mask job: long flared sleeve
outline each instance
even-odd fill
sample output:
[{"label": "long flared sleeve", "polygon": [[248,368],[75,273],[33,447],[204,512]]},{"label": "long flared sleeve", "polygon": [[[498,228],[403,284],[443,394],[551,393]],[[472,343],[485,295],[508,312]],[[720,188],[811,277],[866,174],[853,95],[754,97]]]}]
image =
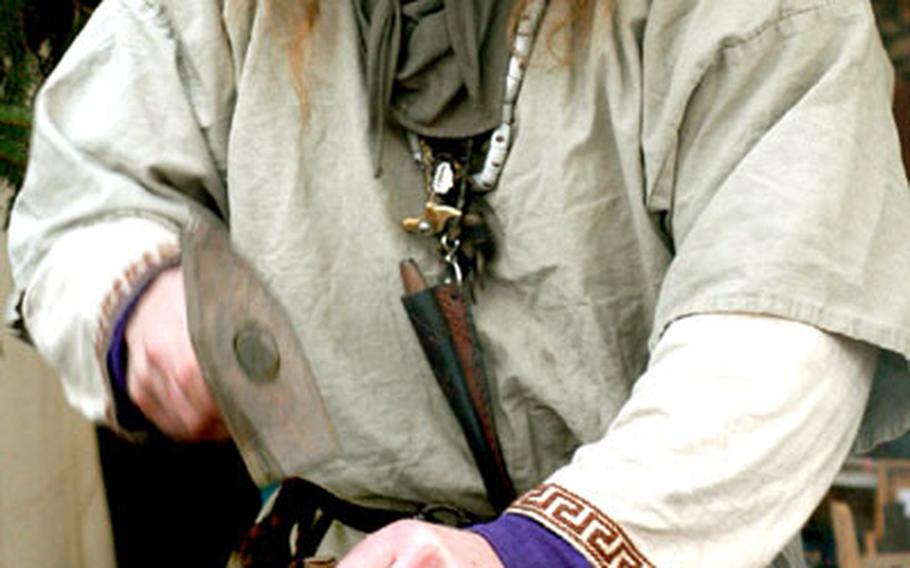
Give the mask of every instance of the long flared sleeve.
[{"label": "long flared sleeve", "polygon": [[856,439],[861,447],[907,429],[910,343],[910,252],[906,236],[910,197],[890,108],[892,76],[868,3],[855,0],[782,1],[765,3],[692,1],[652,2],[643,40],[643,162],[646,172],[646,205],[662,223],[674,255],[659,296],[651,341],[651,362],[619,416],[600,441],[581,447],[570,464],[520,499],[508,512],[530,517],[574,546],[594,566],[765,566],[808,517]]},{"label": "long flared sleeve", "polygon": [[8,302],[6,324],[29,338],[41,354],[61,373],[67,400],[92,420],[116,423],[105,361],[112,327],[120,311],[156,271],[179,260],[178,233],[194,206],[202,206],[226,217],[226,153],[234,93],[230,50],[223,31],[217,1],[159,3],[149,0],[112,0],[102,3],[37,97],[30,160],[24,185],[14,204],[9,233],[9,253],[15,292]]},{"label": "long flared sleeve", "polygon": [[877,352],[871,345],[826,333],[806,324],[758,315],[718,314],[694,316],[676,321],[661,338],[649,368],[636,385],[633,394],[602,440],[579,449],[571,463],[512,505],[507,514],[529,518],[570,544],[593,567],[725,566],[763,568],[793,539],[829,486],[853,443],[870,390]]}]

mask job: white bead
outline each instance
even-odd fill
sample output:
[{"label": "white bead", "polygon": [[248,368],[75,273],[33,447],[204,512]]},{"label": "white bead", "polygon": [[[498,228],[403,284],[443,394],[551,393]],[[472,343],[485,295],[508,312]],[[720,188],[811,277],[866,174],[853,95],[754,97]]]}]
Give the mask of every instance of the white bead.
[{"label": "white bead", "polygon": [[511,125],[507,123],[503,123],[492,132],[489,150],[483,168],[480,173],[475,176],[475,180],[483,189],[491,189],[495,187],[505,163],[511,142]]},{"label": "white bead", "polygon": [[519,21],[517,32],[518,34],[533,35],[535,32],[547,3],[546,0],[539,0],[529,4]]},{"label": "white bead", "polygon": [[514,108],[515,108],[514,104],[506,103],[503,108],[503,122],[511,125],[514,121]]},{"label": "white bead", "polygon": [[437,167],[433,177],[432,186],[434,193],[441,195],[446,195],[454,185],[454,174],[452,166],[449,162],[442,161]]},{"label": "white bead", "polygon": [[518,58],[513,56],[510,60],[508,69],[507,82],[511,82],[520,83],[522,80],[524,75],[524,71],[522,63]]},{"label": "white bead", "polygon": [[519,21],[513,47],[514,52],[509,61],[503,105],[503,123],[493,131],[488,152],[482,170],[473,177],[480,190],[492,190],[498,182],[510,149],[512,138],[512,125],[514,118],[515,105],[525,73],[525,66],[529,60],[538,27],[547,4],[547,0],[534,0],[526,9]]},{"label": "white bead", "polygon": [[527,35],[516,35],[514,42],[514,47],[515,53],[523,58],[527,58],[533,41],[533,36]]},{"label": "white bead", "polygon": [[518,93],[520,86],[520,80],[516,80],[511,74],[507,77],[506,86],[504,101],[505,104],[512,104],[516,101]]}]

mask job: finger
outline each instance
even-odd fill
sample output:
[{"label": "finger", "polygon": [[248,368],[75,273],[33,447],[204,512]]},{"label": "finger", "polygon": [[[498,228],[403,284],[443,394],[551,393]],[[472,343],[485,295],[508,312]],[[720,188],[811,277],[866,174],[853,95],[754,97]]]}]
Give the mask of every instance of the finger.
[{"label": "finger", "polygon": [[212,422],[210,426],[201,437],[201,439],[213,441],[226,441],[231,439],[231,434],[226,424],[223,419],[218,418]]},{"label": "finger", "polygon": [[207,389],[187,335],[179,333],[180,324],[176,333],[160,333],[160,328],[146,340],[146,355],[152,368],[157,369],[162,377],[166,379],[161,385],[165,390],[158,390],[159,397],[166,406],[166,410],[177,417],[183,425],[178,439],[189,441],[202,440],[220,416],[214,402]]},{"label": "finger", "polygon": [[192,422],[193,410],[186,398],[176,387],[173,380],[166,371],[162,368],[167,359],[161,356],[160,348],[154,348],[146,346],[144,350],[145,354],[144,362],[146,366],[142,388],[147,392],[153,404],[147,409],[146,414],[164,433],[175,439],[183,440],[192,436],[189,426]]},{"label": "finger", "polygon": [[392,568],[463,568],[469,566],[482,566],[486,568],[503,568],[496,554],[482,536],[450,528],[409,521],[394,541],[395,559]]},{"label": "finger", "polygon": [[341,568],[455,568],[460,565],[447,547],[441,536],[440,529],[421,522],[413,521],[400,521],[389,526],[370,536],[354,549],[343,561]]},{"label": "finger", "polygon": [[195,411],[196,416],[194,418],[197,427],[209,426],[220,419],[220,411],[205,380],[193,350],[187,338],[185,343],[183,342],[175,347],[176,355],[172,360],[169,372],[176,386]]},{"label": "finger", "polygon": [[396,554],[396,558],[390,568],[457,568],[460,566],[441,549],[438,549],[426,543],[421,546],[409,547]]},{"label": "finger", "polygon": [[128,396],[135,406],[150,420],[155,421],[152,416],[158,414],[162,403],[153,384],[154,380],[151,376],[151,371],[147,360],[143,355],[142,349],[130,349],[128,359],[127,383],[126,384]]},{"label": "finger", "polygon": [[176,439],[185,439],[188,435],[185,425],[178,415],[174,412],[173,405],[169,400],[170,396],[167,391],[167,381],[160,371],[154,367],[149,367],[147,371],[141,375],[137,375],[137,385],[130,388],[135,388],[134,399],[147,418],[165,434]]},{"label": "finger", "polygon": [[170,395],[174,406],[174,410],[181,420],[186,430],[186,441],[224,441],[231,438],[230,432],[221,417],[220,412],[206,389],[206,395],[209,399],[208,403],[202,405],[190,399],[182,387],[183,383],[177,378],[171,378],[169,386],[171,390]]},{"label": "finger", "polygon": [[180,430],[178,439],[185,441],[193,441],[202,439],[205,432],[210,429],[213,418],[203,412],[187,397],[180,384],[179,379],[171,374],[166,374],[162,379],[167,392],[166,399],[167,409],[180,423]]},{"label": "finger", "polygon": [[389,568],[394,565],[396,558],[395,548],[391,545],[395,544],[381,531],[366,538],[344,557],[337,568]]}]

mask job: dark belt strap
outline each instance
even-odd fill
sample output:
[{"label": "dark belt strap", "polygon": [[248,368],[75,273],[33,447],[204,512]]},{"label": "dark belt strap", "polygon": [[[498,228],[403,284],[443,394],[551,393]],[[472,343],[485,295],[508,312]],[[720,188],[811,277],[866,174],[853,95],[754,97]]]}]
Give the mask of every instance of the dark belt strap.
[{"label": "dark belt strap", "polygon": [[396,511],[360,506],[343,500],[321,487],[301,478],[288,478],[281,484],[270,511],[243,538],[233,554],[230,566],[246,568],[286,568],[318,565],[308,560],[315,555],[331,524],[335,521],[364,533],[371,533],[399,520],[414,519],[457,527],[462,527],[482,521],[454,508],[441,505],[426,506],[410,511]]}]

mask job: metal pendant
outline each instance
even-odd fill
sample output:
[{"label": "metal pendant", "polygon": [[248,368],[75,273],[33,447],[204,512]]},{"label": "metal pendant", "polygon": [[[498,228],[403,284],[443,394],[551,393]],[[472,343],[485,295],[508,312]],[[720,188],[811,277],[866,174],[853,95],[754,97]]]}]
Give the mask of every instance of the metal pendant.
[{"label": "metal pendant", "polygon": [[415,218],[406,218],[402,223],[403,228],[407,231],[412,233],[416,232],[428,236],[433,236],[438,235],[444,231],[450,220],[461,218],[462,212],[457,208],[437,203],[431,200],[426,203],[422,215]]}]

